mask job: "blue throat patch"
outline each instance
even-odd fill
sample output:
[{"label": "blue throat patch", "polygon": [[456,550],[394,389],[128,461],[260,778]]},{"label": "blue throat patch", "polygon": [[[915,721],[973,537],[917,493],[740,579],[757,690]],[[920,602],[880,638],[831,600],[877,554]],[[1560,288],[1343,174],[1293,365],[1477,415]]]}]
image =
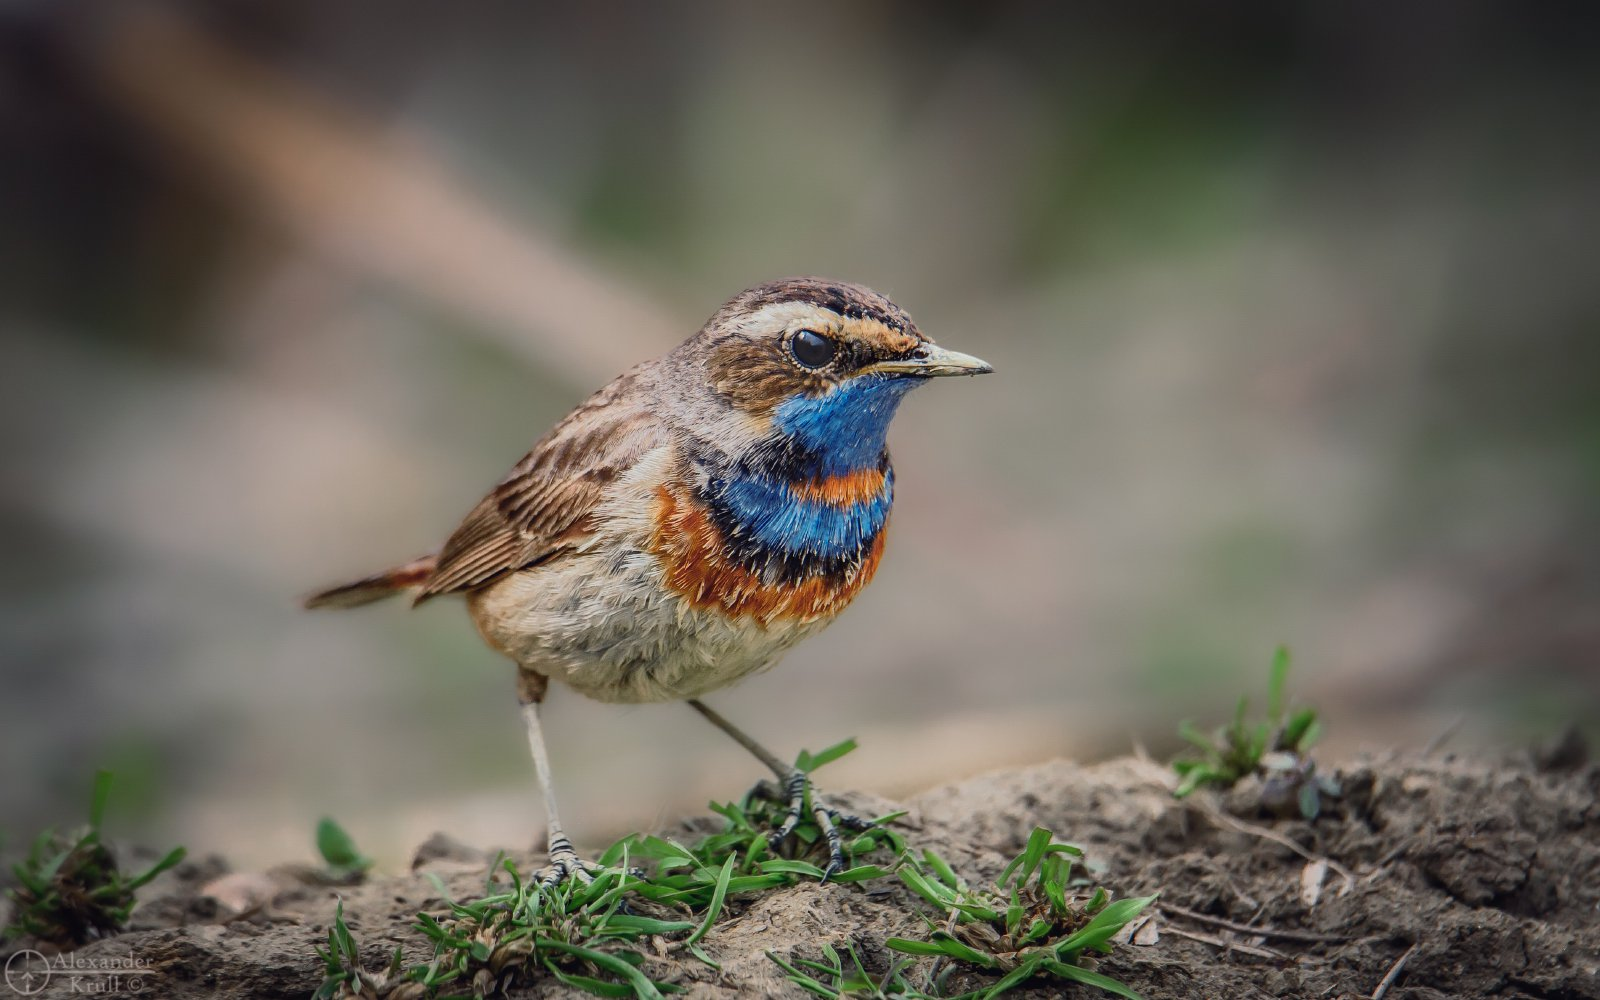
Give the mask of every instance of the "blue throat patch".
[{"label": "blue throat patch", "polygon": [[773,413],[773,427],[780,435],[791,438],[817,457],[820,466],[815,472],[825,476],[844,474],[877,465],[884,453],[888,428],[904,395],[922,383],[921,379],[867,375],[853,378],[817,398],[798,394],[780,404]]},{"label": "blue throat patch", "polygon": [[[805,462],[776,476],[770,471],[746,469],[712,481],[710,492],[744,541],[781,556],[835,560],[854,558],[869,547],[888,519],[893,497],[893,477],[885,462],[887,431],[902,398],[922,380],[865,376],[845,382],[820,397],[793,396],[774,409],[773,425],[777,440],[795,445]],[[884,486],[872,497],[843,505],[797,496],[794,487],[802,483],[881,467],[885,468]]]}]

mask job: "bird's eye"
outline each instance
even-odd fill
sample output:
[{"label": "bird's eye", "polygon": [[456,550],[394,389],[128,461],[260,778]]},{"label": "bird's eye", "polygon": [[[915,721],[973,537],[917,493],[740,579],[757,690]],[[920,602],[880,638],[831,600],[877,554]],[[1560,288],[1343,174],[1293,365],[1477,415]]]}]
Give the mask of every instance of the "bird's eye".
[{"label": "bird's eye", "polygon": [[808,329],[803,329],[793,335],[790,345],[791,351],[796,360],[804,367],[813,369],[823,367],[833,360],[838,350],[838,345],[832,338]]}]

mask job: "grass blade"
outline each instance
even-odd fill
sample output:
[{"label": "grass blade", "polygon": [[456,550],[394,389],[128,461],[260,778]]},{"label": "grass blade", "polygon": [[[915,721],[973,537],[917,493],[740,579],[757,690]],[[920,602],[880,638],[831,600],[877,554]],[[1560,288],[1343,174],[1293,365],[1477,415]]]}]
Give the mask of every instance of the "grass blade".
[{"label": "grass blade", "polygon": [[820,880],[824,873],[821,868],[808,862],[796,860],[774,859],[761,862],[758,866],[762,874],[793,874],[802,875]]},{"label": "grass blade", "polygon": [[566,953],[582,959],[617,975],[629,983],[635,996],[648,1000],[665,1000],[656,984],[638,968],[614,954],[586,948],[547,938],[538,938],[535,946],[542,950]]},{"label": "grass blade", "polygon": [[1275,721],[1282,717],[1287,677],[1291,663],[1291,655],[1287,646],[1280,645],[1275,650],[1271,666],[1268,701],[1268,718]]},{"label": "grass blade", "polygon": [[941,910],[947,910],[958,901],[955,892],[941,883],[933,882],[910,866],[900,869],[900,877],[913,891]]},{"label": "grass blade", "polygon": [[839,991],[829,988],[819,981],[803,973],[772,951],[766,951],[767,957],[775,963],[787,973],[789,979],[797,985],[816,995],[832,1000],[836,1000],[840,995]]},{"label": "grass blade", "polygon": [[736,859],[731,855],[724,863],[719,875],[703,922],[684,943],[691,945],[696,943],[708,933],[722,909],[729,887]]},{"label": "grass blade", "polygon": [[1144,1000],[1140,994],[1118,981],[1100,973],[1076,966],[1054,961],[1049,961],[1043,966],[1049,971],[1060,977],[1070,979],[1083,984],[1095,987],[1128,1000]]},{"label": "grass blade", "polygon": [[994,968],[997,964],[996,959],[965,944],[947,932],[940,930],[931,934],[931,941],[941,949],[944,954],[983,968]]},{"label": "grass blade", "polygon": [[958,889],[960,885],[960,880],[948,862],[931,849],[923,849],[923,861],[928,865],[945,885],[953,889]]},{"label": "grass blade", "polygon": [[129,891],[135,890],[145,885],[162,873],[180,863],[186,856],[186,848],[180,846],[173,849],[145,872],[132,878],[126,883],[124,888]]},{"label": "grass blade", "polygon": [[693,929],[696,925],[691,921],[671,921],[631,914],[618,913],[611,916],[606,923],[607,929],[616,929],[639,935],[656,934],[671,934]]},{"label": "grass blade", "polygon": [[1036,974],[1041,964],[1041,960],[1033,959],[1022,963],[994,984],[983,996],[984,1000],[990,1000],[1009,990],[1031,978]]},{"label": "grass blade", "polygon": [[93,786],[89,819],[89,828],[96,833],[101,829],[113,780],[113,773],[107,770],[100,770],[96,772]]},{"label": "grass blade", "polygon": [[867,864],[848,869],[833,876],[830,881],[836,883],[850,883],[892,876],[893,872],[875,865]]},{"label": "grass blade", "polygon": [[546,963],[546,967],[560,982],[596,996],[609,997],[632,997],[636,995],[634,988],[629,984],[604,981],[581,975],[564,973],[553,963]]},{"label": "grass blade", "polygon": [[802,751],[797,760],[797,765],[800,770],[808,774],[840,758],[857,749],[858,745],[856,740],[852,737],[835,744],[815,754]]},{"label": "grass blade", "polygon": [[1156,894],[1144,897],[1127,898],[1110,903],[1101,910],[1082,928],[1055,946],[1054,951],[1058,958],[1064,958],[1088,948],[1096,947],[1110,939],[1125,925],[1156,899]]}]

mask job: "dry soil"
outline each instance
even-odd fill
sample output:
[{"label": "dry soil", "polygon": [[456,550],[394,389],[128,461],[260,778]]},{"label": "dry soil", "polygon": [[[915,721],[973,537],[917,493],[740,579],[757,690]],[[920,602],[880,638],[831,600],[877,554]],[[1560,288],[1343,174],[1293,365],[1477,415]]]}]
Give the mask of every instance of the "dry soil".
[{"label": "dry soil", "polygon": [[[1573,753],[1492,760],[1441,755],[1365,759],[1339,769],[1345,796],[1314,823],[1256,815],[1248,789],[1174,802],[1164,768],[1132,757],[1089,766],[1059,761],[933,789],[907,802],[906,834],[914,845],[935,847],[969,880],[993,879],[1036,825],[1083,846],[1103,869],[1102,880],[1122,894],[1162,892],[1152,923],[1099,965],[1149,998],[1371,997],[1404,956],[1385,994],[1392,1000],[1479,997],[1600,998],[1600,767]],[[425,942],[411,926],[418,911],[442,908],[430,869],[460,898],[482,890],[488,855],[439,837],[419,853],[418,871],[377,877],[360,886],[330,887],[293,868],[216,882],[228,869],[220,858],[189,861],[162,880],[127,934],[78,949],[78,962],[135,955],[143,994],[164,997],[307,997],[322,977],[313,947],[324,940],[337,895],[370,967],[381,967],[398,943],[412,960],[426,958]],[[666,950],[647,971],[686,986],[690,997],[804,996],[764,954],[815,957],[821,944],[853,942],[872,969],[888,961],[883,939],[918,928],[922,906],[895,880],[849,885],[804,885],[730,901],[729,910],[702,944],[722,965],[721,973]],[[1042,982],[1012,997],[1093,996],[1093,991]],[[579,994],[543,979],[513,995],[565,997]],[[57,973],[42,995],[75,996],[71,976]],[[843,797],[864,812],[888,811],[892,804],[860,795]],[[712,821],[698,818],[663,833],[686,838]],[[963,989],[982,984],[981,973],[957,977]],[[199,893],[208,884],[222,900]]]}]

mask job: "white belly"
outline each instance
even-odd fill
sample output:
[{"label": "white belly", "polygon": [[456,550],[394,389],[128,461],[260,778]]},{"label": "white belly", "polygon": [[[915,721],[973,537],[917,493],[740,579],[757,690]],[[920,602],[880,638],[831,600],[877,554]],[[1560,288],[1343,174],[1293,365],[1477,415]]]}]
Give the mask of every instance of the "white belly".
[{"label": "white belly", "polygon": [[663,587],[660,563],[635,547],[601,545],[507,577],[467,597],[474,620],[489,643],[523,665],[569,685],[586,696],[606,702],[658,702],[698,697],[772,665],[784,651],[825,624],[777,622],[765,628],[751,617],[731,618],[714,611],[693,609]]}]

